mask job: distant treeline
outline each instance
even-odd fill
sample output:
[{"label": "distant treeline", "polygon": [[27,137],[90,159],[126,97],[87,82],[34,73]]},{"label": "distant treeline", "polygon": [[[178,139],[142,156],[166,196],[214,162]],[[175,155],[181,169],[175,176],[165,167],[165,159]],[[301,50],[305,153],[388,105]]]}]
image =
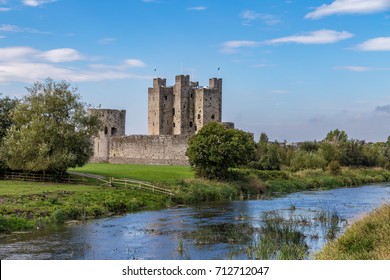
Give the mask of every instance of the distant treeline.
[{"label": "distant treeline", "polygon": [[248,166],[255,169],[262,170],[283,170],[296,171],[308,169],[319,169],[317,168],[327,169],[336,176],[340,172],[342,166],[351,167],[381,167],[386,169],[390,169],[390,135],[386,142],[367,143],[363,140],[353,139],[349,139],[346,132],[337,129],[329,132],[323,140],[318,142],[303,142],[296,146],[277,142],[270,142],[266,134],[261,132],[259,141],[256,146],[256,150],[254,160],[249,162]]}]

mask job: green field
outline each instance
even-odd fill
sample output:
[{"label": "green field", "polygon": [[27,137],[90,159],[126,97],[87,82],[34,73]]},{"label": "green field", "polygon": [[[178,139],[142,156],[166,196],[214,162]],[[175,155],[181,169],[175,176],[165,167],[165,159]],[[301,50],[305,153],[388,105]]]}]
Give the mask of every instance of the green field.
[{"label": "green field", "polygon": [[167,185],[171,185],[181,180],[192,179],[194,178],[194,173],[189,166],[174,166],[152,165],[141,165],[119,164],[97,163],[90,163],[82,167],[68,170],[73,171],[101,175],[109,177],[122,178],[126,178],[146,181],[158,184]]},{"label": "green field", "polygon": [[70,220],[83,220],[142,210],[155,210],[167,207],[172,203],[171,198],[166,196],[123,187],[90,186],[47,183],[8,181],[2,180],[0,183],[0,232],[7,232],[21,230],[32,229],[36,227],[42,227],[53,224],[60,224]]}]

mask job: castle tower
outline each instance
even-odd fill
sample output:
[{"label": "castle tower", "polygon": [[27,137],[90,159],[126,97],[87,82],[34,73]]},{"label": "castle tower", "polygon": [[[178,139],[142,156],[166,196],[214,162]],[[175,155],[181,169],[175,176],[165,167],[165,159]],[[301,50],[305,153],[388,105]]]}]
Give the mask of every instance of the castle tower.
[{"label": "castle tower", "polygon": [[210,122],[221,122],[222,116],[222,79],[212,78],[209,82],[209,87],[199,88],[198,82],[191,82],[189,75],[177,75],[175,81],[174,87],[166,87],[166,79],[156,78],[153,81],[153,88],[148,88],[148,135],[191,135],[195,133],[205,125]]},{"label": "castle tower", "polygon": [[173,135],[189,135],[195,133],[195,126],[193,121],[194,117],[194,89],[192,89],[198,85],[190,81],[189,75],[180,75],[176,76],[176,80],[175,84],[173,88],[174,92],[173,117]]},{"label": "castle tower", "polygon": [[97,109],[89,109],[88,112],[90,114],[97,114],[99,118],[102,123],[102,129],[99,131],[98,136],[93,138],[93,143],[94,155],[90,162],[104,162],[108,161],[109,157],[109,153],[110,137],[115,136],[125,136],[125,126],[126,110]]},{"label": "castle tower", "polygon": [[195,115],[196,131],[200,129],[205,125],[211,122],[221,122],[222,118],[222,79],[212,78],[209,82],[209,88],[200,88],[196,90],[195,109]]},{"label": "castle tower", "polygon": [[153,81],[153,88],[148,88],[148,135],[172,135],[173,131],[173,87],[166,87],[166,79],[156,78]]}]

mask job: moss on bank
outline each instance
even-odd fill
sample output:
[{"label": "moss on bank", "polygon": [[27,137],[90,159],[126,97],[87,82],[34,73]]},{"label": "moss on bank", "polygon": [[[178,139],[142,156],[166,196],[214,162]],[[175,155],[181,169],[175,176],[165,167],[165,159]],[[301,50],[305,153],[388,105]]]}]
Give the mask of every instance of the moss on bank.
[{"label": "moss on bank", "polygon": [[315,256],[316,259],[323,260],[390,260],[390,205],[388,204],[374,211],[348,228],[344,234],[334,241],[326,245],[322,251]]}]

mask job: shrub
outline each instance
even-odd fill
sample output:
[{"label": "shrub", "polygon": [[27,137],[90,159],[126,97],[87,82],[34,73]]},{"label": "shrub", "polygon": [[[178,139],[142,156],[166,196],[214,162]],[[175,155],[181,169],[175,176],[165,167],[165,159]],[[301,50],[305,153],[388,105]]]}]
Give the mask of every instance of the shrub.
[{"label": "shrub", "polygon": [[328,165],[327,168],[328,172],[329,171],[331,175],[340,175],[342,170],[341,171],[341,166],[339,162],[336,160],[331,161]]}]

